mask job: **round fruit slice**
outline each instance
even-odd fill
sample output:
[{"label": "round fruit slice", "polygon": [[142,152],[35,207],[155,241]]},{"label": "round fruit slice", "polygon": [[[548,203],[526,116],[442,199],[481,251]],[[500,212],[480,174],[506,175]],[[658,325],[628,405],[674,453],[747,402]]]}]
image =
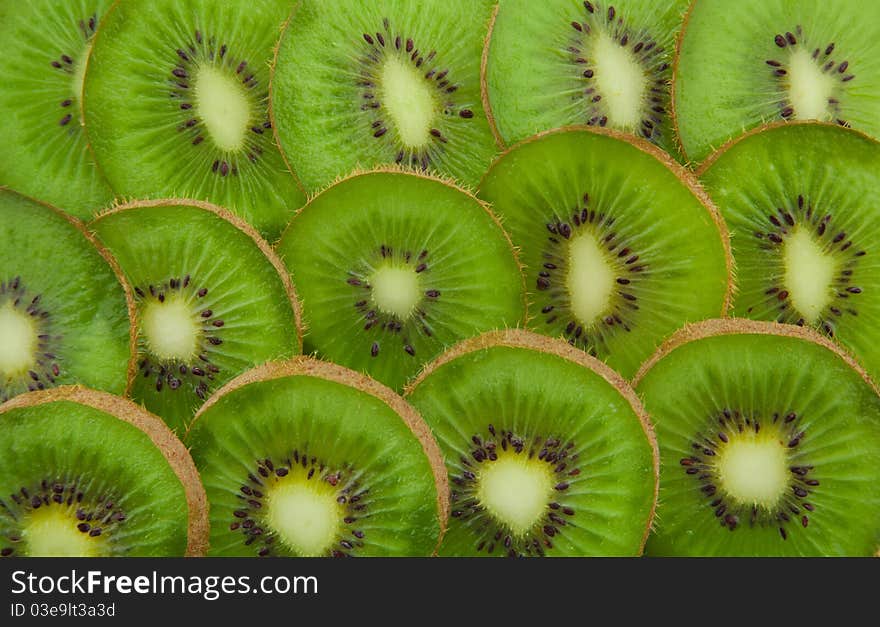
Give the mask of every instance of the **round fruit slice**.
[{"label": "round fruit slice", "polygon": [[880,54],[880,39],[876,36],[875,25],[880,22],[880,3],[857,0],[839,0],[832,4],[819,0],[743,0],[732,4],[725,0],[696,0],[691,6],[680,41],[680,52],[674,72],[674,116],[683,150],[692,161],[703,161],[713,150],[745,130],[773,120],[818,120],[855,128],[880,137],[880,65],[875,61]]},{"label": "round fruit slice", "polygon": [[0,47],[3,51],[3,62],[0,68],[0,142],[4,150],[0,161],[0,184],[56,206],[80,218],[89,218],[99,209],[107,206],[114,200],[110,188],[96,168],[89,152],[82,127],[80,111],[84,72],[93,36],[111,0],[35,0],[24,3],[4,0],[0,2]]},{"label": "round fruit slice", "polygon": [[222,209],[193,201],[171,200],[129,204],[103,214],[91,226],[118,260],[134,290],[138,313],[138,374],[133,387],[132,396],[162,418],[179,433],[214,389],[256,364],[299,353],[301,345],[298,302],[284,267],[268,246],[249,226]]},{"label": "round fruit slice", "polygon": [[133,403],[111,395],[71,386],[22,395],[0,406],[0,557],[35,557],[196,556],[205,553],[208,533],[207,500],[196,469],[186,448],[159,419]]},{"label": "round fruit slice", "polygon": [[606,127],[646,138],[672,153],[676,150],[670,115],[670,88],[675,35],[679,29],[689,1],[624,0],[580,1],[570,0],[506,0],[500,4],[487,47],[485,81],[492,112],[490,118],[502,140],[508,143],[520,142],[538,132],[576,124]]},{"label": "round fruit slice", "polygon": [[48,206],[43,205],[10,191],[0,189],[0,343],[0,403],[23,392],[45,389],[64,384],[78,383],[117,394],[125,393],[135,372],[133,319],[134,302],[115,263],[77,221]]},{"label": "round fruit slice", "polygon": [[109,11],[95,42],[85,82],[85,118],[95,158],[115,191],[126,198],[164,198],[172,196],[207,200],[229,208],[268,237],[275,237],[304,198],[286,167],[274,141],[268,115],[268,67],[277,35],[290,7],[286,0],[259,0],[219,3],[209,0],[130,0],[118,3]]},{"label": "round fruit slice", "polygon": [[628,384],[608,367],[564,342],[522,331],[489,333],[462,343],[428,366],[408,390],[408,400],[419,410],[432,429],[444,455],[451,485],[451,521],[439,554],[453,556],[635,556],[642,551],[652,519],[657,492],[658,454],[653,431],[643,408]]},{"label": "round fruit slice", "polygon": [[831,125],[813,124],[782,124],[763,132],[751,133],[712,157],[701,177],[731,228],[738,286],[733,309],[737,316],[811,326],[849,348],[875,378],[880,378],[880,354],[876,349],[880,336],[880,265],[877,250],[871,248],[880,236],[880,144],[856,132]]},{"label": "round fruit slice", "polygon": [[714,317],[725,311],[730,294],[729,275],[730,259],[727,232],[722,220],[690,174],[651,144],[615,132],[573,127],[535,137],[511,149],[494,164],[482,182],[479,195],[490,202],[504,222],[525,263],[532,330],[552,336],[561,336],[611,365],[629,379],[660,342],[687,322]]},{"label": "round fruit slice", "polygon": [[662,455],[658,525],[648,544],[647,553],[661,555],[720,556],[871,556],[880,544],[880,398],[865,373],[829,341],[811,331],[794,326],[741,320],[714,320],[686,328],[671,339],[640,371],[636,385],[655,424]]},{"label": "round fruit slice", "polygon": [[336,184],[312,200],[293,220],[278,245],[304,303],[306,352],[316,351],[333,361],[367,373],[395,389],[401,389],[406,380],[449,345],[483,331],[522,324],[524,313],[522,276],[508,237],[487,207],[471,195],[441,180],[393,170],[357,174]]},{"label": "round fruit slice", "polygon": [[288,362],[266,364],[237,378],[210,399],[197,416],[186,436],[206,487],[211,507],[211,555],[254,556],[427,556],[435,550],[448,517],[448,486],[440,451],[418,414],[391,390],[366,377],[339,366],[303,356]]},{"label": "round fruit slice", "polygon": [[394,163],[443,174],[474,186],[495,155],[496,147],[482,104],[480,74],[481,54],[494,3],[489,0],[451,0],[415,3],[400,0],[381,2],[304,0],[298,3],[283,34],[277,50],[272,77],[272,114],[279,143],[293,170],[308,190],[317,190],[358,167],[371,167]]}]

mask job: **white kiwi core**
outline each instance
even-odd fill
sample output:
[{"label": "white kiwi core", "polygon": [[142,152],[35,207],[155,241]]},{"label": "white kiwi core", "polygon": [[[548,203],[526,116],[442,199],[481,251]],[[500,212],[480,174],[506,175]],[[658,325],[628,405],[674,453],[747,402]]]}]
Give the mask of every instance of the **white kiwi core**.
[{"label": "white kiwi core", "polygon": [[196,105],[199,116],[207,128],[211,138],[219,149],[230,152],[237,151],[244,146],[252,116],[250,104],[241,84],[220,70],[211,66],[199,67],[195,83]]},{"label": "white kiwi core", "polygon": [[268,523],[286,545],[299,555],[305,557],[324,555],[337,538],[339,531],[339,521],[343,516],[334,491],[321,482],[314,481],[308,482],[297,476],[288,476],[274,484],[269,490],[267,518]]},{"label": "white kiwi core", "polygon": [[38,342],[37,331],[33,321],[30,316],[14,307],[11,301],[0,307],[0,380],[9,379],[24,373],[31,369],[34,363],[35,350]]},{"label": "white kiwi core", "polygon": [[389,56],[384,62],[381,71],[381,101],[403,145],[411,149],[417,149],[426,146],[431,139],[430,133],[437,115],[437,104],[434,93],[422,74],[411,64],[396,56]]},{"label": "white kiwi core", "polygon": [[201,332],[201,327],[190,306],[184,299],[172,296],[163,301],[151,301],[146,304],[142,312],[141,329],[150,353],[161,360],[189,362],[196,354]]},{"label": "white kiwi core", "polygon": [[418,275],[413,268],[387,265],[378,269],[370,278],[373,303],[384,313],[395,316],[402,320],[406,320],[415,308],[421,299],[422,292]]},{"label": "white kiwi core", "polygon": [[757,434],[747,431],[731,437],[731,441],[719,450],[716,469],[721,487],[733,500],[741,504],[772,509],[785,493],[789,485],[789,475],[785,444],[771,434]]},{"label": "white kiwi core", "polygon": [[529,531],[542,517],[549,503],[554,484],[550,466],[542,461],[533,460],[521,455],[505,455],[485,467],[479,474],[477,496],[481,504],[495,519],[504,524],[516,535],[522,535]]},{"label": "white kiwi core", "polygon": [[834,94],[834,89],[836,82],[833,76],[823,71],[807,50],[799,49],[792,53],[788,70],[788,81],[789,100],[794,111],[794,118],[800,120],[816,120],[831,121],[834,116],[829,103]]},{"label": "white kiwi core", "polygon": [[95,557],[102,554],[103,537],[93,537],[77,529],[77,520],[69,507],[52,504],[35,510],[29,514],[23,526],[22,537],[27,547],[27,554],[32,557]]},{"label": "white kiwi core", "polygon": [[572,312],[582,324],[589,327],[608,310],[613,293],[616,276],[608,258],[596,237],[591,233],[585,233],[573,239],[569,245],[569,267],[566,279],[566,285]]},{"label": "white kiwi core", "polygon": [[809,231],[799,227],[785,241],[783,252],[785,271],[784,281],[792,304],[808,324],[816,322],[834,297],[833,280],[838,269],[836,261],[833,256],[826,252]]},{"label": "white kiwi core", "polygon": [[598,91],[605,103],[604,109],[608,111],[608,125],[623,130],[637,129],[642,122],[644,106],[649,92],[649,78],[641,64],[628,47],[623,46],[609,35],[603,33],[596,38],[593,50],[593,56],[596,65],[595,76]]}]

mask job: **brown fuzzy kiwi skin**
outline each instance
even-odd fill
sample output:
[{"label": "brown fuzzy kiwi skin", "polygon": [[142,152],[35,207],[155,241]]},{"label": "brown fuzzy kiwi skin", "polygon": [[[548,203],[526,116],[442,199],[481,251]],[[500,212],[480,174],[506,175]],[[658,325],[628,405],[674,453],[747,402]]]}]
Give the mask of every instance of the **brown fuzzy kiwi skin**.
[{"label": "brown fuzzy kiwi skin", "polygon": [[128,396],[138,372],[138,362],[137,351],[138,343],[136,322],[137,318],[137,308],[134,293],[117,261],[106,248],[81,220],[47,203],[28,196],[0,185],[0,191],[11,193],[27,200],[45,207],[64,219],[83,235],[110,267],[124,292],[129,323],[129,348],[130,356],[127,368],[126,383],[124,394]]},{"label": "brown fuzzy kiwi skin", "polygon": [[72,402],[104,412],[135,427],[147,435],[164,456],[183,486],[186,496],[189,513],[186,557],[199,557],[205,555],[208,547],[209,532],[208,501],[198,472],[188,450],[162,420],[142,407],[124,398],[78,386],[61,386],[50,390],[31,392],[16,396],[0,406],[0,418],[8,411],[62,401]]},{"label": "brown fuzzy kiwi skin", "polygon": [[546,137],[573,131],[578,131],[600,135],[623,141],[640,151],[652,157],[672,172],[675,176],[697,199],[707,212],[718,231],[724,252],[728,278],[720,316],[727,316],[736,290],[735,283],[736,268],[731,246],[729,229],[721,213],[694,174],[657,146],[641,138],[612,129],[579,125],[573,125],[541,132],[513,145],[496,158],[482,178],[478,187],[480,191],[497,166],[506,156],[520,147],[540,140]]},{"label": "brown fuzzy kiwi skin", "polygon": [[[304,331],[301,305],[288,271],[281,260],[266,240],[247,222],[226,209],[205,201],[190,199],[170,199],[138,200],[119,204],[99,213],[89,224],[90,229],[97,222],[106,217],[134,209],[173,206],[193,207],[207,211],[230,223],[250,238],[270,262],[280,278],[293,311],[293,323],[296,330],[296,344],[294,348],[297,353],[302,353],[303,337]],[[135,357],[135,376],[137,367],[137,357]],[[137,330],[135,328],[135,342]]]},{"label": "brown fuzzy kiwi skin", "polygon": [[445,463],[439,446],[433,436],[431,429],[416,410],[399,395],[389,388],[368,376],[336,364],[309,356],[299,356],[289,360],[270,362],[257,367],[237,377],[216,391],[199,410],[189,425],[184,440],[188,441],[191,432],[201,417],[222,398],[238,389],[254,383],[289,377],[304,376],[322,379],[350,387],[367,394],[381,401],[397,414],[419,441],[431,468],[437,493],[437,509],[440,532],[434,550],[435,556],[447,529],[450,509],[449,495],[450,491]]},{"label": "brown fuzzy kiwi skin", "polygon": [[794,338],[813,343],[831,351],[857,373],[872,389],[876,394],[880,395],[880,390],[868,374],[852,356],[831,340],[808,327],[738,318],[726,318],[709,320],[688,325],[674,334],[649,358],[644,362],[635,376],[632,383],[634,387],[638,386],[648,372],[661,360],[679,347],[690,342],[707,338],[728,335],[767,335]]},{"label": "brown fuzzy kiwi skin", "polygon": [[598,375],[618,391],[626,400],[636,415],[652,451],[652,464],[654,476],[653,498],[650,512],[640,545],[639,554],[642,554],[654,521],[659,491],[659,471],[660,460],[658,444],[653,424],[640,399],[627,381],[603,362],[572,346],[565,341],[522,330],[511,329],[485,333],[479,336],[465,340],[447,351],[440,357],[425,366],[419,375],[406,385],[404,397],[409,397],[427,377],[443,366],[464,355],[496,347],[505,347],[530,350],[556,356],[580,366]]},{"label": "brown fuzzy kiwi skin", "polygon": [[279,242],[283,240],[289,230],[295,227],[297,217],[311,206],[316,199],[324,193],[337,185],[358,177],[374,174],[398,174],[411,176],[439,183],[449,188],[464,194],[474,201],[485,211],[502,234],[512,254],[520,274],[521,286],[521,299],[523,306],[523,318],[519,321],[522,325],[526,325],[528,321],[528,300],[526,278],[523,265],[520,260],[520,249],[514,245],[501,219],[493,210],[490,204],[475,195],[474,191],[462,185],[452,178],[435,173],[431,173],[405,166],[394,164],[389,164],[370,169],[356,169],[346,175],[337,177],[334,181],[322,189],[311,195],[305,205],[297,210],[291,220],[282,232]]}]

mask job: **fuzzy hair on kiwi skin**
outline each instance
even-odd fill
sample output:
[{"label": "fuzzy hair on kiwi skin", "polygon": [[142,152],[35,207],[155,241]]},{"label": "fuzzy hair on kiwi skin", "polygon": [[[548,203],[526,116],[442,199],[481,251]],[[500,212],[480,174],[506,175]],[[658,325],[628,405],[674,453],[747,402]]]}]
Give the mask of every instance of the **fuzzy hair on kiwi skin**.
[{"label": "fuzzy hair on kiwi skin", "polygon": [[[136,200],[114,205],[110,208],[99,213],[89,224],[89,227],[102,218],[132,209],[166,206],[182,206],[198,208],[209,212],[230,223],[250,238],[271,263],[281,280],[288,298],[292,306],[297,339],[295,349],[298,353],[302,351],[304,329],[301,304],[289,274],[283,263],[269,243],[247,222],[226,209],[205,201],[189,199],[158,199],[154,200]],[[137,361],[135,356],[134,366],[136,377]]]},{"label": "fuzzy hair on kiwi skin", "polygon": [[436,182],[456,191],[461,192],[480,205],[489,216],[503,235],[512,253],[515,262],[520,273],[522,286],[521,290],[524,315],[522,322],[525,326],[528,322],[528,305],[524,267],[520,259],[520,248],[514,245],[500,217],[492,209],[491,205],[477,196],[471,189],[459,183],[451,177],[435,173],[422,171],[408,166],[393,164],[388,164],[369,169],[357,168],[346,175],[339,176],[330,184],[310,196],[304,206],[296,210],[291,220],[282,232],[279,241],[283,240],[299,215],[310,207],[314,200],[332,187],[349,180],[363,176],[374,174],[402,174]]},{"label": "fuzzy hair on kiwi skin", "polygon": [[117,261],[83,221],[45,202],[30,197],[0,185],[0,191],[12,193],[32,202],[46,207],[65,220],[84,236],[110,267],[117,280],[124,291],[129,322],[129,346],[130,356],[127,368],[127,380],[124,395],[128,397],[138,373],[138,361],[137,352],[138,342],[136,321],[137,317],[137,307],[134,292]]},{"label": "fuzzy hair on kiwi skin", "polygon": [[581,131],[605,136],[623,141],[658,161],[673,173],[680,182],[687,187],[705,209],[718,230],[724,252],[728,278],[724,300],[720,314],[721,317],[727,316],[732,304],[736,289],[735,279],[736,275],[735,261],[732,252],[729,229],[723,216],[697,178],[692,172],[673,159],[669,154],[647,140],[612,129],[579,125],[573,125],[541,132],[513,145],[499,155],[481,179],[479,189],[483,186],[500,160],[519,147],[539,140],[548,136],[573,131]]},{"label": "fuzzy hair on kiwi skin", "polygon": [[641,401],[627,381],[603,362],[572,346],[563,340],[551,338],[528,331],[508,329],[488,332],[476,337],[466,339],[448,350],[437,359],[427,364],[417,376],[408,383],[405,389],[404,397],[410,396],[425,379],[441,367],[464,355],[494,347],[505,347],[526,349],[556,356],[583,367],[598,375],[613,387],[624,397],[638,418],[645,436],[652,450],[652,462],[654,478],[653,499],[649,517],[639,548],[639,554],[643,553],[648,538],[653,528],[659,492],[659,479],[660,461],[658,444],[653,424]]},{"label": "fuzzy hair on kiwi skin", "polygon": [[106,393],[91,390],[81,386],[61,386],[43,391],[31,392],[16,396],[0,406],[0,415],[11,410],[36,406],[59,401],[67,401],[90,407],[109,414],[132,425],[147,435],[163,454],[184,488],[189,512],[186,557],[203,557],[207,552],[209,535],[208,500],[198,472],[188,450],[161,419],[131,401]]},{"label": "fuzzy hair on kiwi skin", "polygon": [[633,380],[633,386],[638,386],[647,373],[658,362],[679,347],[692,341],[726,335],[769,335],[795,338],[816,344],[831,351],[857,373],[872,389],[876,394],[880,395],[880,390],[868,374],[854,358],[837,344],[808,327],[738,318],[723,318],[704,321],[687,325],[672,336],[649,358],[643,363]]},{"label": "fuzzy hair on kiwi skin", "polygon": [[429,427],[416,410],[394,391],[368,376],[330,362],[309,356],[299,356],[285,361],[268,362],[238,376],[214,392],[202,406],[189,424],[184,440],[188,440],[192,430],[202,415],[226,395],[238,389],[254,383],[295,376],[308,376],[320,378],[350,387],[370,395],[381,401],[398,414],[419,442],[429,462],[437,491],[437,507],[440,532],[434,551],[435,556],[446,532],[450,509],[448,476],[441,451]]}]

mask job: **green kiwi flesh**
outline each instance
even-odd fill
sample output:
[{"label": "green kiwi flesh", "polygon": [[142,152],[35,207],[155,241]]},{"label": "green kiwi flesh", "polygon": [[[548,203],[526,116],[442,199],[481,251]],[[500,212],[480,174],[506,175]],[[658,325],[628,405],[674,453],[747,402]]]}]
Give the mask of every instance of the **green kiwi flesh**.
[{"label": "green kiwi flesh", "polygon": [[104,393],[71,386],[22,395],[0,407],[0,557],[156,557],[203,554],[207,537],[206,499],[193,462],[185,448],[160,420],[132,403]]},{"label": "green kiwi flesh", "polygon": [[880,4],[871,0],[839,0],[831,4],[818,0],[743,0],[732,4],[724,0],[696,0],[688,13],[680,44],[680,52],[675,70],[674,115],[683,150],[691,161],[700,162],[714,150],[746,130],[777,120],[815,120],[849,126],[876,137],[880,136],[880,65],[875,61],[880,54],[880,42],[873,28],[880,20]]},{"label": "green kiwi flesh", "polygon": [[522,276],[509,239],[485,205],[468,193],[448,183],[427,176],[391,170],[356,174],[326,189],[296,215],[276,248],[287,266],[303,302],[306,333],[304,349],[371,376],[397,390],[426,363],[441,353],[445,347],[487,330],[518,326],[525,318]]},{"label": "green kiwi flesh", "polygon": [[126,393],[133,365],[132,332],[129,296],[113,266],[78,222],[57,210],[9,191],[0,189],[0,343],[0,403],[23,392],[45,389],[65,384],[79,383],[117,394]]},{"label": "green kiwi flesh", "polygon": [[549,336],[562,337],[606,362],[629,378],[658,345],[686,322],[716,317],[725,311],[729,294],[729,250],[725,226],[691,175],[650,144],[613,131],[574,127],[544,134],[513,147],[494,164],[482,182],[478,195],[491,203],[511,235],[524,265],[529,293],[530,329]]},{"label": "green kiwi flesh", "polygon": [[741,317],[810,326],[838,341],[854,354],[873,377],[880,381],[880,355],[876,349],[880,336],[880,265],[871,246],[880,236],[880,143],[861,134],[829,124],[781,124],[764,131],[751,133],[712,158],[700,177],[731,229],[733,254],[737,265],[737,289],[732,312]]},{"label": "green kiwi flesh", "polygon": [[439,555],[455,556],[635,556],[641,553],[652,520],[657,486],[657,453],[654,435],[644,411],[628,384],[604,365],[562,341],[522,331],[490,333],[464,342],[430,365],[408,391],[407,399],[418,409],[431,428],[443,451],[449,475],[451,518]]},{"label": "green kiwi flesh", "polygon": [[304,357],[288,362],[267,364],[233,381],[207,403],[194,422],[186,438],[203,478],[211,506],[211,556],[427,556],[433,553],[445,524],[448,508],[446,479],[439,450],[418,415],[389,389],[342,367]]},{"label": "green kiwi flesh", "polygon": [[688,0],[661,2],[654,0],[608,0],[583,2],[579,0],[503,0],[499,5],[488,48],[485,78],[492,119],[501,138],[509,144],[521,141],[538,132],[576,124],[612,128],[648,139],[672,154],[676,150],[670,111],[670,88],[675,39]]},{"label": "green kiwi flesh", "polygon": [[647,554],[670,556],[871,556],[877,552],[880,538],[880,398],[864,373],[832,343],[808,329],[772,323],[737,320],[716,320],[686,328],[661,349],[639,375],[636,388],[655,424],[661,453],[660,495],[656,528],[647,545]]},{"label": "green kiwi flesh", "polygon": [[118,261],[134,291],[137,305],[138,335],[137,374],[131,396],[165,420],[179,434],[199,407],[217,387],[258,363],[298,354],[300,346],[297,303],[286,273],[265,242],[243,223],[227,212],[204,204],[181,200],[137,203],[118,208],[99,217],[90,225]]},{"label": "green kiwi flesh", "polygon": [[262,0],[218,3],[207,0],[133,0],[116,4],[108,14],[96,39],[85,82],[85,121],[96,160],[117,194],[125,198],[190,198],[207,201],[226,207],[255,226],[265,237],[275,238],[293,211],[305,200],[275,144],[268,115],[269,63],[273,47],[288,10],[287,0]]},{"label": "green kiwi flesh", "polygon": [[496,153],[494,138],[482,106],[480,71],[482,50],[494,2],[487,0],[452,0],[424,3],[394,0],[380,2],[303,0],[297,4],[279,43],[272,77],[272,111],[279,143],[293,169],[307,190],[316,191],[358,167],[368,168],[395,163],[449,176],[474,186]]},{"label": "green kiwi flesh", "polygon": [[3,153],[0,163],[0,185],[52,204],[80,218],[90,218],[96,210],[107,206],[114,200],[110,188],[94,165],[81,124],[81,100],[83,77],[92,40],[102,16],[111,4],[110,0],[35,0],[26,2],[0,2],[0,44],[5,58],[0,68],[0,137]]}]

